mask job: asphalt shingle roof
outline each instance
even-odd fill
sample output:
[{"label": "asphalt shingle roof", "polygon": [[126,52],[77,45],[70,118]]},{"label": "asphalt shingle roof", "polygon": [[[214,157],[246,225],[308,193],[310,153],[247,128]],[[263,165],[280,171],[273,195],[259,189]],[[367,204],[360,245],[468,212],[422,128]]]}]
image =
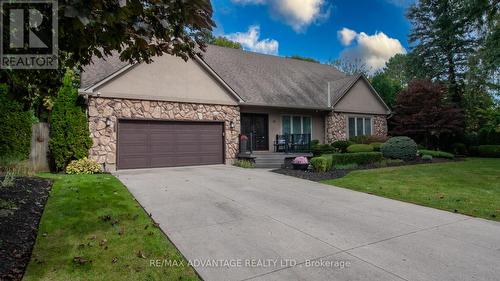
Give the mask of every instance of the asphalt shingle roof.
[{"label": "asphalt shingle roof", "polygon": [[[332,104],[336,102],[359,76],[349,76],[328,65],[275,56],[267,55],[235,49],[209,45],[202,59],[217,75],[243,99],[244,103],[255,105],[293,107],[326,108],[328,104],[327,89],[330,82],[331,98]],[[87,88],[92,86],[128,65],[128,62],[120,61],[118,52],[103,59],[94,59],[94,63],[85,67],[81,75],[81,88]]]},{"label": "asphalt shingle roof", "polygon": [[247,103],[252,104],[275,106],[311,107],[320,108],[327,108],[327,83],[346,77],[346,75],[333,67],[322,64],[275,56],[267,55],[235,49],[232,49],[210,45],[203,57],[204,61]]}]

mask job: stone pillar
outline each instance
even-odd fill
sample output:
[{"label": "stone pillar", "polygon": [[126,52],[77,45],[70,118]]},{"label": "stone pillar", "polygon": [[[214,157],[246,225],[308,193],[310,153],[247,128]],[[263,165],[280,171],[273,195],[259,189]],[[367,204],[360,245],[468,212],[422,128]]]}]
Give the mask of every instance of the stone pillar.
[{"label": "stone pillar", "polygon": [[341,113],[333,112],[333,111],[328,113],[328,114],[325,118],[325,143],[331,143],[338,140],[347,140],[347,118],[345,114]]},{"label": "stone pillar", "polygon": [[378,115],[373,117],[373,135],[381,137],[386,137],[388,133],[387,120],[386,116],[380,115]]}]

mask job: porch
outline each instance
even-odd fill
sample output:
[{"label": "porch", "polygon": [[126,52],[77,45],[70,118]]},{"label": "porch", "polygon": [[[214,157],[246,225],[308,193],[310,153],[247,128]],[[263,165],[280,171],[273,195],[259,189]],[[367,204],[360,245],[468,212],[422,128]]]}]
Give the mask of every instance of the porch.
[{"label": "porch", "polygon": [[256,151],[255,151],[249,153],[240,153],[238,156],[239,159],[244,159],[249,160],[255,163],[256,168],[267,168],[271,169],[276,168],[281,168],[286,166],[291,165],[291,161],[296,157],[303,156],[308,157],[312,157],[312,153],[308,152],[287,153],[281,152]]}]

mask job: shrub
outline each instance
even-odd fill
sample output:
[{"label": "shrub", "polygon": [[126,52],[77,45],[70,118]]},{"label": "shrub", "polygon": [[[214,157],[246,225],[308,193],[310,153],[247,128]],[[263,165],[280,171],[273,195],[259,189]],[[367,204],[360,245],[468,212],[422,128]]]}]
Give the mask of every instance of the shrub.
[{"label": "shrub", "polygon": [[402,163],[404,163],[404,161],[400,159],[384,159],[380,161],[376,163],[375,163],[377,167],[386,167],[390,165]]},{"label": "shrub", "polygon": [[477,147],[478,155],[482,157],[500,157],[500,145],[481,145]]},{"label": "shrub", "polygon": [[428,155],[433,157],[434,158],[440,158],[453,159],[454,157],[454,155],[450,153],[442,151],[426,150],[419,150],[418,153],[419,155],[424,156]]},{"label": "shrub", "polygon": [[382,143],[388,140],[388,137],[384,136],[366,135],[362,135],[360,136],[356,136],[349,139],[349,141],[350,141],[356,144],[368,144],[376,142],[378,142]]},{"label": "shrub", "polygon": [[50,118],[51,122],[49,148],[54,161],[56,170],[63,170],[72,160],[81,159],[88,156],[88,152],[92,144],[91,140],[86,116],[83,110],[77,103],[78,96],[77,91],[73,86],[73,75],[71,71],[67,71],[64,77],[62,86],[59,91],[52,110]]},{"label": "shrub", "polygon": [[372,146],[367,144],[353,144],[347,148],[347,152],[351,153],[364,152],[371,152],[374,150]]},{"label": "shrub", "polygon": [[417,144],[409,137],[402,136],[400,137],[395,137],[391,138],[381,146],[380,150],[384,157],[388,158],[397,159],[401,159],[406,161],[415,159],[417,152]]},{"label": "shrub", "polygon": [[328,144],[321,144],[312,148],[314,157],[315,156],[319,156],[325,154],[330,154],[336,152],[336,149],[330,145]]},{"label": "shrub", "polygon": [[242,160],[236,160],[233,165],[238,167],[245,168],[255,168],[255,163],[249,160],[244,160],[244,159]]},{"label": "shrub", "polygon": [[21,160],[28,158],[30,151],[32,128],[32,113],[28,111],[24,111],[22,105],[9,97],[8,94],[6,85],[0,85],[0,122],[1,126],[0,135],[0,158],[5,158]]},{"label": "shrub", "polygon": [[99,173],[103,170],[101,170],[101,165],[95,161],[87,158],[86,157],[78,160],[74,160],[69,163],[66,168],[66,173],[69,174],[92,174]]},{"label": "shrub", "polygon": [[310,160],[310,164],[314,172],[325,172],[329,170],[328,163],[329,162],[328,157],[324,156],[318,156],[320,157],[315,157]]},{"label": "shrub", "polygon": [[452,152],[457,155],[466,155],[467,153],[467,149],[465,144],[463,143],[453,143],[451,146]]},{"label": "shrub", "polygon": [[21,161],[14,158],[1,158],[0,161],[0,174],[13,173],[14,175],[21,176],[34,176],[35,172],[33,166],[31,165],[30,164],[28,160],[21,160]]},{"label": "shrub", "polygon": [[341,170],[354,169],[358,168],[358,164],[353,163],[351,164],[338,164],[333,167],[336,169]]},{"label": "shrub", "polygon": [[347,152],[347,148],[351,145],[355,143],[352,142],[347,140],[339,140],[332,143],[331,146],[337,150],[338,152],[345,153]]},{"label": "shrub", "polygon": [[380,151],[380,148],[383,143],[379,142],[373,142],[375,143],[370,143],[370,147],[371,146],[373,147],[373,151]]},{"label": "shrub", "polygon": [[427,154],[422,156],[422,160],[431,162],[433,160],[433,156]]},{"label": "shrub", "polygon": [[383,159],[381,152],[359,152],[357,153],[348,153],[344,154],[338,153],[331,155],[333,165],[338,165],[353,164],[364,165],[378,162]]},{"label": "shrub", "polygon": [[9,188],[9,187],[13,187],[15,183],[15,180],[14,173],[10,172],[7,172],[4,177],[4,178],[0,183],[0,187]]}]

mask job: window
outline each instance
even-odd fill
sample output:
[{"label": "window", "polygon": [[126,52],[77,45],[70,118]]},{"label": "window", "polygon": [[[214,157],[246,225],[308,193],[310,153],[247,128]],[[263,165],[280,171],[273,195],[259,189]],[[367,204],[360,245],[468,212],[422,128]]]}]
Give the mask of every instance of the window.
[{"label": "window", "polygon": [[348,129],[349,137],[351,137],[363,135],[371,135],[372,133],[372,125],[371,127],[372,122],[371,118],[363,117],[349,117],[348,120]]},{"label": "window", "polygon": [[282,133],[285,134],[311,134],[312,130],[312,118],[308,116],[301,116],[295,115],[291,116],[289,115],[286,115],[282,116]]}]

